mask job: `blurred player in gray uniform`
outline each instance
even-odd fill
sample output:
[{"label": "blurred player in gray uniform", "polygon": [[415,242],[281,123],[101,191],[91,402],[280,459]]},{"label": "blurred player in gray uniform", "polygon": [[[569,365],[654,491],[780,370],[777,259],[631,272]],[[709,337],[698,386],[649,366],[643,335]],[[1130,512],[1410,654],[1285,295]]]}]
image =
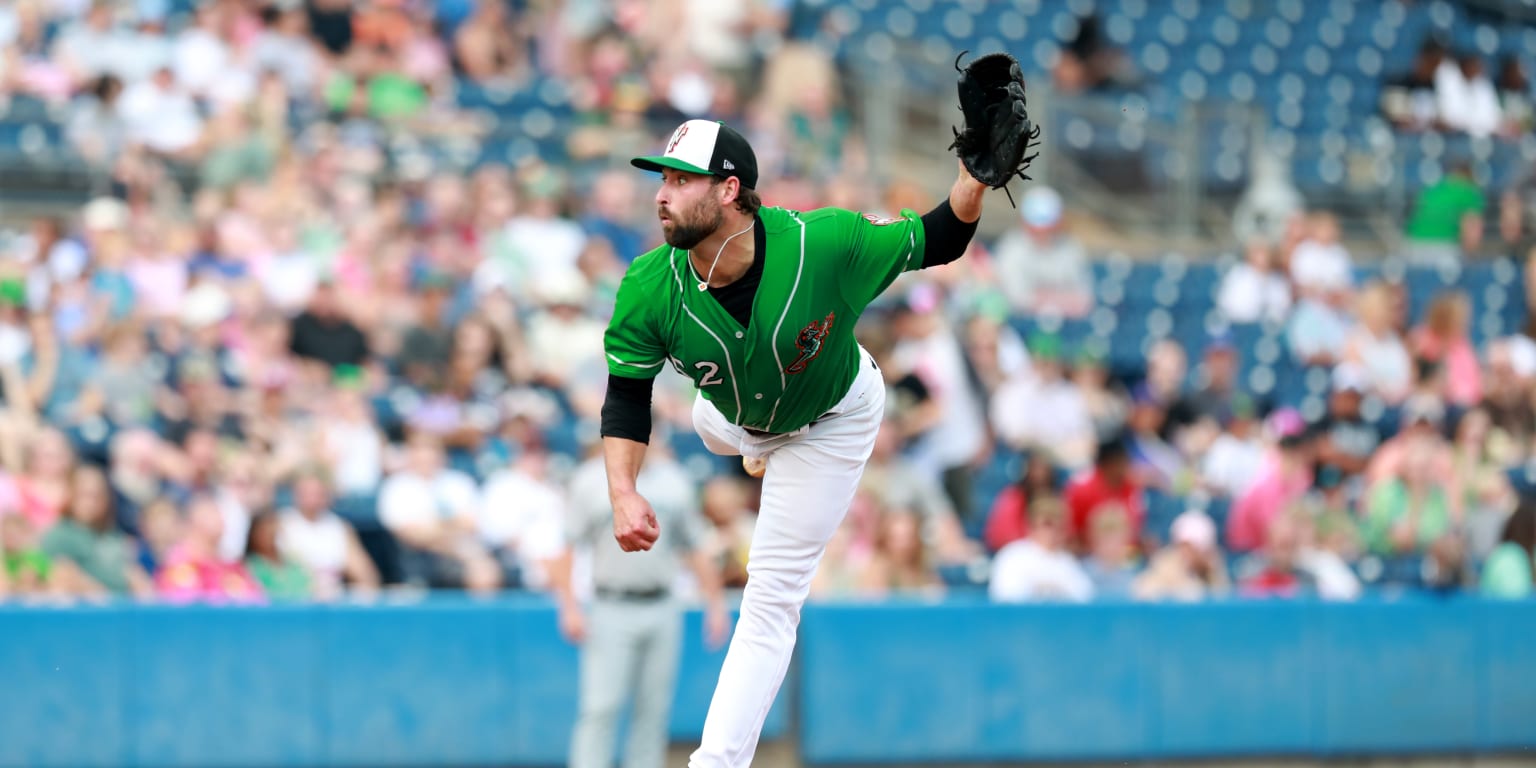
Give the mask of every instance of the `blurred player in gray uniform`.
[{"label": "blurred player in gray uniform", "polygon": [[[671,455],[653,448],[637,480],[663,524],[664,532],[655,547],[644,553],[624,553],[615,539],[603,457],[596,451],[572,476],[567,528],[568,544],[552,575],[563,635],[581,646],[578,720],[572,735],[570,768],[612,768],[618,715],[626,703],[632,704],[623,768],[661,768],[665,760],[670,712],[681,645],[681,603],[671,594],[681,564],[693,568],[705,605],[705,640],[712,649],[723,645],[730,630],[724,605],[720,574],[701,548],[708,528],[699,508],[698,487]],[[585,612],[572,586],[571,565],[575,549],[590,548],[594,598]]]}]

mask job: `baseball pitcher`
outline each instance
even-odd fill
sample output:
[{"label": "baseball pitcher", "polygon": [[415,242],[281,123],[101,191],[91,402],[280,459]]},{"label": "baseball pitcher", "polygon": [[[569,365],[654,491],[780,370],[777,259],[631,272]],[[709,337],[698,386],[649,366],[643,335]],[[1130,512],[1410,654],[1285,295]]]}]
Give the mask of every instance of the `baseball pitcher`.
[{"label": "baseball pitcher", "polygon": [[655,200],[665,243],[635,260],[623,279],[605,341],[610,374],[601,428],[615,536],[624,551],[648,550],[659,537],[657,517],[635,486],[651,429],[651,395],[654,376],[668,363],[693,380],[699,393],[692,411],[695,427],[712,453],[742,457],[747,469],[764,480],[739,621],[709,709],[700,746],[689,762],[693,768],[748,765],[791,657],[800,611],[826,543],[847,512],[882,421],[885,389],[871,358],[857,343],[853,330],[862,311],[904,271],[938,266],[959,259],[974,234],[985,192],[1023,174],[1037,133],[1026,115],[1022,73],[1012,57],[993,53],[960,70],[959,94],[966,127],[955,135],[961,170],[945,201],[923,216],[906,209],[895,219],[831,208],[805,212],[763,206],[755,190],[759,173],[753,150],[740,134],[721,123],[693,119],[675,130],[659,156],[636,158],[632,165],[663,175]]}]

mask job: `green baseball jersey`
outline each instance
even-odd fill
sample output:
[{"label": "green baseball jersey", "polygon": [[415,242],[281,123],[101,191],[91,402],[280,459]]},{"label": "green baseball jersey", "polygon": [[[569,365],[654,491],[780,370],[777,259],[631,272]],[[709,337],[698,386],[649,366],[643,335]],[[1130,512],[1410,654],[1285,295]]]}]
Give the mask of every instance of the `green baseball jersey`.
[{"label": "green baseball jersey", "polygon": [[740,325],[709,292],[698,289],[703,278],[693,269],[686,251],[663,245],[643,255],[630,266],[618,290],[615,311],[604,338],[610,373],[629,378],[653,378],[667,361],[694,381],[700,392],[734,424],[777,434],[794,431],[829,411],[848,391],[861,365],[853,330],[861,312],[903,272],[921,267],[925,233],[920,218],[908,209],[894,220],[832,207],[803,213],[765,206],[758,212],[766,243],[760,280],[746,328]]}]

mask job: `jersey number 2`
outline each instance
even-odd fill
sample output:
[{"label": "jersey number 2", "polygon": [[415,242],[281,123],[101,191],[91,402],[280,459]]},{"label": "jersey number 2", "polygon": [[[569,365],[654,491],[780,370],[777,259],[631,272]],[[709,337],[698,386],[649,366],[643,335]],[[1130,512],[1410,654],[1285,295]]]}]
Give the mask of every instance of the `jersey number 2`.
[{"label": "jersey number 2", "polygon": [[706,371],[699,382],[699,386],[703,387],[717,385],[723,383],[723,379],[718,377],[719,365],[715,363],[706,361],[702,361],[695,364],[695,368]]}]

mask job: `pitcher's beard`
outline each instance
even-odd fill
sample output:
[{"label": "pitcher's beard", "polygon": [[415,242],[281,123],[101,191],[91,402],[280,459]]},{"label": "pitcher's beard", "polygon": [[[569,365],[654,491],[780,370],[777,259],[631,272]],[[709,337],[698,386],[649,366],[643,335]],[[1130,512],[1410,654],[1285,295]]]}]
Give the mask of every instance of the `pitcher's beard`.
[{"label": "pitcher's beard", "polygon": [[709,214],[698,210],[693,211],[687,222],[674,215],[670,221],[670,229],[663,227],[665,240],[670,246],[683,250],[691,250],[713,233],[723,224],[723,211],[717,207]]}]

